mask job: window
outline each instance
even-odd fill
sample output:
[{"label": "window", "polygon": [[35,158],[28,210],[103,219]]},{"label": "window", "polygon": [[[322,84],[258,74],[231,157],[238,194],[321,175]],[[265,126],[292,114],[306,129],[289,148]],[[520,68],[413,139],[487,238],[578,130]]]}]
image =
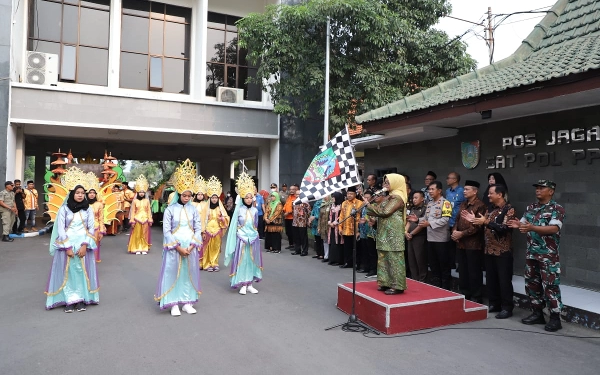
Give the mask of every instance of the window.
[{"label": "window", "polygon": [[55,54],[59,56],[59,81],[105,86],[107,85],[108,65],[109,23],[110,0],[32,0],[30,8],[28,50]]},{"label": "window", "polygon": [[217,88],[222,86],[225,87],[240,88],[244,89],[244,100],[261,101],[262,91],[259,85],[246,83],[247,77],[255,77],[257,72],[257,67],[251,65],[246,59],[247,51],[243,49],[238,48],[238,38],[236,22],[241,18],[212,12],[208,12],[207,43],[207,69],[206,76],[207,82],[206,95],[216,97]]},{"label": "window", "polygon": [[125,88],[189,94],[190,52],[190,33],[191,9],[143,0],[123,0],[121,40],[120,73],[120,87]]}]

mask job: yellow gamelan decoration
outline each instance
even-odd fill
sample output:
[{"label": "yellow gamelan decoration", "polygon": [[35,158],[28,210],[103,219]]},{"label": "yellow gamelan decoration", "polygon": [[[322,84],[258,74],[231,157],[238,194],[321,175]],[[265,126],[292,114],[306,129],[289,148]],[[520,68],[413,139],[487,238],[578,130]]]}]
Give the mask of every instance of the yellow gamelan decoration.
[{"label": "yellow gamelan decoration", "polygon": [[249,193],[254,196],[256,193],[256,189],[255,184],[251,176],[250,176],[244,172],[237,178],[236,185],[238,193],[242,198],[246,197]]},{"label": "yellow gamelan decoration", "polygon": [[136,179],[135,186],[135,192],[144,192],[148,191],[149,185],[148,181],[143,174]]},{"label": "yellow gamelan decoration", "polygon": [[195,182],[194,189],[194,193],[202,193],[206,195],[207,191],[207,183],[203,176],[200,175],[196,177]]},{"label": "yellow gamelan decoration", "polygon": [[220,196],[222,192],[222,185],[218,178],[212,175],[206,183],[207,189],[207,194],[210,198],[214,195]]},{"label": "yellow gamelan decoration", "polygon": [[194,192],[195,183],[196,177],[196,169],[195,164],[188,159],[187,159],[179,166],[178,166],[174,174],[174,186],[177,192],[181,194],[185,191],[189,191]]}]

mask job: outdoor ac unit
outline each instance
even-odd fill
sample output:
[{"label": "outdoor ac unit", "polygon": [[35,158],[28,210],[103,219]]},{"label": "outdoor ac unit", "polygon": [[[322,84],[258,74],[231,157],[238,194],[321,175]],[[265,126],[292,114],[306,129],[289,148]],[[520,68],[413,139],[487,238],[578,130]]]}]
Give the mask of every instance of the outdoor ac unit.
[{"label": "outdoor ac unit", "polygon": [[27,51],[27,62],[26,83],[42,85],[56,85],[58,80],[58,55],[32,51]]},{"label": "outdoor ac unit", "polygon": [[244,93],[243,89],[232,88],[224,87],[217,87],[217,101],[221,102],[234,103],[243,103],[243,97]]}]

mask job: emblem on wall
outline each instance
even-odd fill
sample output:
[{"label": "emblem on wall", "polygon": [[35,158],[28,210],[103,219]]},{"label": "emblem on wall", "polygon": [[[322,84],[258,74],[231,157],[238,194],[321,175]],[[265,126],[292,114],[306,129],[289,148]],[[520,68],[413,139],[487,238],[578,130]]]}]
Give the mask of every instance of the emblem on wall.
[{"label": "emblem on wall", "polygon": [[467,142],[462,142],[461,145],[462,162],[465,168],[470,169],[474,169],[478,165],[480,158],[480,142],[478,139],[477,141]]}]

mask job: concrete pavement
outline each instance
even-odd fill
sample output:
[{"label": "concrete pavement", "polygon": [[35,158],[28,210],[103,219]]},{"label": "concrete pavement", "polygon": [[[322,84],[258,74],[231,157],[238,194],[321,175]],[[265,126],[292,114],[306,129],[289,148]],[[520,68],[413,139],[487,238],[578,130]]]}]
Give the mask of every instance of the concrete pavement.
[{"label": "concrete pavement", "polygon": [[[401,338],[367,338],[360,334],[323,329],[345,321],[347,316],[336,309],[337,283],[352,281],[351,271],[330,266],[309,257],[291,256],[286,249],[280,254],[264,253],[264,281],[255,285],[260,294],[241,296],[229,288],[228,269],[215,273],[201,272],[203,293],[196,307],[198,314],[172,318],[167,311],[160,311],[153,298],[161,263],[161,234],[159,228],[153,228],[154,245],[148,256],[126,254],[128,236],[107,237],[103,240],[102,263],[98,264],[101,285],[100,305],[88,307],[86,312],[64,314],[62,307],[46,312],[44,289],[51,261],[48,251],[49,235],[0,244],[0,374],[163,374],[168,373],[243,374],[505,374],[550,373],[597,374],[600,367],[600,339],[580,339],[487,329],[501,328],[544,332],[542,326],[526,327],[518,321],[528,312],[516,308],[514,318],[501,321],[491,317],[484,321],[452,326],[457,329]],[[600,337],[599,332],[564,323],[560,334]]]}]

